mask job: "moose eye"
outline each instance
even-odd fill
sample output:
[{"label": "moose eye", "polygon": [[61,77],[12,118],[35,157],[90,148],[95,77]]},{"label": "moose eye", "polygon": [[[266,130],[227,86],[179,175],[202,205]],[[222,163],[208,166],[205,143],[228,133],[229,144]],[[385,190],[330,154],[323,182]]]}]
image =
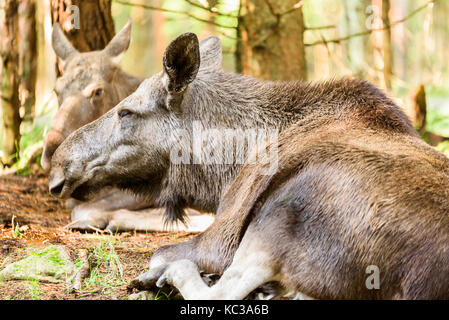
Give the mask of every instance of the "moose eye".
[{"label": "moose eye", "polygon": [[131,111],[127,109],[122,109],[124,110],[119,111],[119,115],[121,118],[131,115],[132,113]]},{"label": "moose eye", "polygon": [[93,93],[93,97],[100,97],[103,93],[103,89],[101,88],[96,89]]}]

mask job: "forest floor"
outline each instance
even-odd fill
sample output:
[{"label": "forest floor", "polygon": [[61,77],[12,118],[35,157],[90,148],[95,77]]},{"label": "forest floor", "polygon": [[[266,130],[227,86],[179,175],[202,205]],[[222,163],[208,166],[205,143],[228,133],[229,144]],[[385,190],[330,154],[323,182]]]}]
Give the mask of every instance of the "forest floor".
[{"label": "forest floor", "polygon": [[[38,300],[57,299],[128,299],[129,293],[126,288],[128,283],[139,274],[147,270],[152,253],[160,246],[180,242],[192,238],[195,234],[181,233],[120,233],[115,235],[84,233],[63,228],[70,222],[70,210],[65,209],[62,201],[51,197],[48,192],[48,183],[46,175],[41,172],[25,176],[18,176],[14,175],[0,176],[0,271],[9,263],[15,262],[27,256],[31,253],[51,245],[61,245],[65,247],[74,262],[79,256],[81,250],[87,251],[91,267],[89,276],[83,280],[81,288],[71,293],[67,289],[67,283],[46,283],[33,280],[22,281],[14,280],[7,281],[0,279],[0,300],[11,299],[34,299]],[[159,293],[156,298],[164,298],[163,293]]]}]

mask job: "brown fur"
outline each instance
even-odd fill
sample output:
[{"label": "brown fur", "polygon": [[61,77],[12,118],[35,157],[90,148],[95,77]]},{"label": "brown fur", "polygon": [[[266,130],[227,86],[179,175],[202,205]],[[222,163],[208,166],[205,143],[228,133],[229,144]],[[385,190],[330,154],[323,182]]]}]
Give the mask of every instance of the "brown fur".
[{"label": "brown fur", "polygon": [[[51,179],[52,191],[57,196],[85,195],[103,185],[116,184],[154,196],[158,202],[182,209],[186,206],[216,210],[217,220],[207,231],[188,242],[160,248],[151,260],[168,262],[185,259],[195,262],[199,269],[220,274],[230,266],[238,247],[256,242],[279,276],[278,280],[288,289],[297,290],[311,297],[328,299],[381,298],[428,299],[449,298],[449,214],[449,160],[421,140],[402,111],[381,91],[365,81],[353,79],[336,80],[315,84],[296,82],[264,82],[248,77],[225,73],[209,65],[214,59],[205,59],[208,64],[199,66],[196,50],[191,50],[197,41],[190,33],[179,38],[179,42],[169,47],[165,61],[190,61],[186,64],[163,66],[170,74],[162,73],[146,81],[136,92],[99,120],[79,130],[62,144],[55,154]],[[167,150],[177,146],[169,144],[170,133],[180,127],[188,128],[192,120],[199,120],[207,128],[220,127],[231,128],[274,127],[279,129],[279,170],[273,175],[266,175],[262,165],[174,165],[167,160]],[[366,269],[370,265],[379,266],[381,273],[380,290],[368,290],[365,285]],[[159,269],[152,272],[156,280],[164,271]],[[182,211],[174,210],[174,218],[182,218]],[[108,163],[90,170],[92,163]],[[192,55],[189,59],[176,57],[184,54]],[[190,49],[184,52],[183,46],[188,44]],[[77,161],[71,161],[71,155],[76,155]]]},{"label": "brown fur", "polygon": [[[248,232],[260,240],[281,272],[281,282],[285,288],[301,292],[311,297],[322,299],[449,299],[449,244],[447,204],[449,193],[449,161],[420,140],[405,133],[371,132],[358,128],[359,122],[344,122],[339,124],[326,125],[305,134],[301,126],[294,126],[284,132],[280,142],[280,169],[275,176],[259,175],[253,165],[245,167],[230,186],[220,205],[216,221],[207,231],[188,242],[162,248],[154,256],[162,255],[168,262],[185,258],[195,262],[202,271],[222,273],[230,264],[243,236]],[[381,273],[380,290],[369,290],[365,287],[366,269],[370,264],[379,266]]]}]

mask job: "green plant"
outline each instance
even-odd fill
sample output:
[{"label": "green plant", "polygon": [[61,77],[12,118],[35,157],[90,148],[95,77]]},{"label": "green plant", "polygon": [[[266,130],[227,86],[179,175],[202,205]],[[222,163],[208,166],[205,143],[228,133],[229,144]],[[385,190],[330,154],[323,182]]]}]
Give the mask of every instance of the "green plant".
[{"label": "green plant", "polygon": [[14,214],[11,221],[12,231],[13,238],[17,239],[18,238],[22,238],[23,236],[23,234],[18,223],[15,223],[15,217]]},{"label": "green plant", "polygon": [[160,289],[159,289],[155,296],[154,300],[162,300],[160,299],[164,298],[168,300],[170,300],[170,295]]},{"label": "green plant", "polygon": [[104,294],[117,288],[126,286],[126,283],[123,278],[124,274],[122,265],[119,257],[114,247],[114,242],[111,240],[106,240],[102,239],[96,247],[92,248],[88,258],[90,265],[90,276],[83,281],[84,287],[82,291],[89,292],[96,292],[100,290]]},{"label": "green plant", "polygon": [[38,300],[42,299],[40,298],[41,294],[45,292],[45,290],[44,289],[40,287],[39,282],[36,280],[29,282],[27,288],[27,294],[30,300]]}]

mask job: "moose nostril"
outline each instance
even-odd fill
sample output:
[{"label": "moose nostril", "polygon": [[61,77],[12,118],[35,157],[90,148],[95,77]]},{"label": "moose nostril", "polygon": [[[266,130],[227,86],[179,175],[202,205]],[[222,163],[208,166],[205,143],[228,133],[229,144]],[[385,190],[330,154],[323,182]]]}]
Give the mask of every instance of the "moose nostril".
[{"label": "moose nostril", "polygon": [[51,194],[52,195],[56,197],[60,196],[62,192],[65,183],[65,179],[63,178],[59,180],[51,185],[50,184],[49,190]]}]

